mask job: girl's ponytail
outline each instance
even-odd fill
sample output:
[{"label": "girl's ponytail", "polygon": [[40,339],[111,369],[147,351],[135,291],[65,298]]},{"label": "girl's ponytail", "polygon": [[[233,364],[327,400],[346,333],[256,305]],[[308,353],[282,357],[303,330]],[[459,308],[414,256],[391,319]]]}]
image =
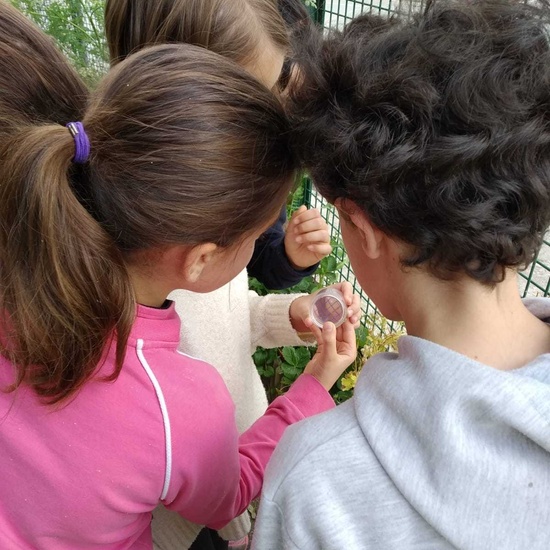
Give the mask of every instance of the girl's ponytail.
[{"label": "girl's ponytail", "polygon": [[[134,54],[109,73],[88,101],[80,79],[41,32],[16,11],[0,0],[0,351],[18,369],[14,387],[24,383],[52,403],[68,398],[96,372],[106,353],[116,353],[114,372],[106,374],[113,380],[121,370],[136,305],[129,272],[153,261],[158,251],[174,245],[191,247],[208,242],[226,248],[237,244],[279,213],[294,180],[297,161],[290,143],[290,128],[280,102],[245,70],[205,49],[186,45],[159,46]],[[82,119],[91,142],[91,154],[85,165],[74,164],[75,142],[65,124]],[[20,89],[24,102],[15,99]]]},{"label": "girl's ponytail", "polygon": [[25,128],[5,143],[0,168],[0,311],[4,312],[2,319],[2,351],[18,368],[17,385],[23,382],[31,386],[51,403],[59,401],[75,392],[96,370],[111,339],[116,335],[116,369],[109,378],[115,378],[121,369],[127,339],[134,315],[135,305],[130,283],[120,253],[110,237],[77,200],[75,192],[77,187],[86,185],[85,168],[72,164],[76,144],[68,128],[58,125]]}]

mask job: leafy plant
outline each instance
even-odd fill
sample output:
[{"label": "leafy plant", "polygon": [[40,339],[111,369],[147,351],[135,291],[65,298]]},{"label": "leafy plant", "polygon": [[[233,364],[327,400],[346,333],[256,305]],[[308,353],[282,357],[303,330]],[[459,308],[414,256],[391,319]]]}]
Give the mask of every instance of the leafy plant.
[{"label": "leafy plant", "polygon": [[[381,351],[386,351],[393,348],[398,339],[404,332],[402,324],[392,325],[378,313],[369,315],[364,324],[356,331],[358,352],[357,359],[343,374],[331,391],[332,396],[338,404],[352,397],[357,377],[365,361],[372,355]],[[303,371],[315,351],[314,347],[287,347],[271,349],[258,348],[253,356],[254,361],[263,382],[270,401],[285,391],[288,387]],[[285,290],[273,291],[271,293],[305,293],[310,294],[322,288],[338,282],[341,278],[340,273],[346,262],[346,257],[342,242],[338,233],[331,241],[333,252],[322,260],[314,276],[306,277],[296,286]],[[307,184],[307,178],[303,178],[296,191],[289,201],[289,215],[304,202],[304,189]],[[271,292],[256,279],[249,278],[249,287],[260,295],[266,295]],[[329,204],[327,208],[332,208]]]},{"label": "leafy plant", "polygon": [[358,348],[358,352],[357,357],[353,364],[344,372],[337,383],[338,390],[333,395],[336,402],[340,403],[352,397],[359,373],[367,360],[374,355],[383,352],[392,351],[396,349],[398,339],[405,334],[405,328],[403,323],[394,323],[390,324],[387,319],[378,312],[368,315],[366,323],[359,328],[356,332]]},{"label": "leafy plant", "polygon": [[106,70],[108,65],[103,21],[104,7],[104,0],[11,0],[13,5],[28,16],[46,32],[54,38],[60,48],[69,58],[86,81],[93,84]]},{"label": "leafy plant", "polygon": [[[377,312],[369,316],[366,324],[361,326],[356,332],[358,352],[356,360],[342,375],[335,386],[331,389],[331,394],[336,403],[341,403],[352,397],[358,376],[365,362],[372,356],[381,352],[395,350],[398,338],[405,334],[404,326],[400,323],[390,326],[387,320]],[[287,347],[271,349],[258,348],[253,356],[256,366],[264,384],[270,402],[288,388],[304,370],[307,364],[315,352],[315,347]]]}]

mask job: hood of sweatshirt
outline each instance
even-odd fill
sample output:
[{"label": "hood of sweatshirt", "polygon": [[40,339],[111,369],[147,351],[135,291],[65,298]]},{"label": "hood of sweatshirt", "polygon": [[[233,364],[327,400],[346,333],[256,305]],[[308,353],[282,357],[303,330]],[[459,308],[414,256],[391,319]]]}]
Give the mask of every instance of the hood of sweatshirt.
[{"label": "hood of sweatshirt", "polygon": [[[460,548],[550,548],[550,354],[544,354],[522,368],[511,371],[502,371],[486,366],[441,346],[415,337],[405,336],[398,341],[398,353],[381,354],[370,359],[364,367],[355,389],[354,408],[361,429],[377,459],[407,502],[454,546]],[[539,318],[550,322],[550,299],[526,299],[526,306]]]}]

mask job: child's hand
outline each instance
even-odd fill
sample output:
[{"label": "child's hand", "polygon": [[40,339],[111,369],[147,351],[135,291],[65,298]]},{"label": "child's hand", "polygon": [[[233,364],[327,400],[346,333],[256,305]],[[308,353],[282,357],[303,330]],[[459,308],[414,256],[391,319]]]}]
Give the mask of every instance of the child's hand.
[{"label": "child's hand", "polygon": [[[308,296],[302,296],[294,300],[291,304],[289,313],[292,326],[298,332],[309,332],[309,326],[305,323],[310,314],[310,307],[314,297],[319,291]],[[335,288],[341,292],[347,305],[348,310],[347,313],[348,320],[354,328],[358,328],[360,323],[361,314],[360,299],[359,295],[354,294],[352,285],[348,282],[340,282],[326,288]]]},{"label": "child's hand", "polygon": [[304,369],[304,373],[312,375],[328,390],[335,384],[343,372],[355,359],[357,352],[357,347],[354,329],[353,325],[349,321],[345,321],[340,327],[336,328],[333,323],[325,323],[323,330],[319,329],[308,317],[306,323],[318,342],[318,347],[314,356]]},{"label": "child's hand", "polygon": [[326,256],[331,253],[332,249],[330,242],[329,228],[325,221],[321,216],[318,210],[314,209],[308,210],[305,206],[301,206],[292,216],[287,227],[284,242],[285,252],[291,264],[295,269],[302,270],[312,266]]}]

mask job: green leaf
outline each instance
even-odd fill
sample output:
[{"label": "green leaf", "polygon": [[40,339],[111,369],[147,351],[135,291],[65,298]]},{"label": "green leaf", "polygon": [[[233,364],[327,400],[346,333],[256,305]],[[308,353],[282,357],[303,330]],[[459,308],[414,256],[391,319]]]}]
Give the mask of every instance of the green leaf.
[{"label": "green leaf", "polygon": [[293,382],[302,374],[303,370],[302,368],[283,362],[281,366],[284,378],[292,382]]},{"label": "green leaf", "polygon": [[367,343],[368,336],[369,332],[367,328],[362,325],[357,329],[356,330],[357,348],[360,349],[364,347]]},{"label": "green leaf", "polygon": [[253,355],[253,359],[255,363],[258,367],[262,367],[267,363],[268,355],[268,351],[262,348],[258,348],[254,354]]},{"label": "green leaf", "polygon": [[334,272],[337,268],[337,262],[336,258],[332,255],[330,255],[323,259],[323,270],[329,272]]},{"label": "green leaf", "polygon": [[282,348],[282,355],[286,363],[295,367],[299,365],[299,359],[298,354],[296,348],[287,346]]},{"label": "green leaf", "polygon": [[309,349],[305,347],[297,347],[299,348],[294,348],[296,352],[297,360],[297,366],[298,366],[303,370],[311,358],[311,355]]},{"label": "green leaf", "polygon": [[260,373],[263,377],[268,378],[274,376],[275,372],[274,366],[270,365],[260,371],[260,368],[259,371]]},{"label": "green leaf", "polygon": [[351,391],[339,391],[332,395],[335,402],[338,404],[345,402],[353,396],[353,392]]},{"label": "green leaf", "polygon": [[258,295],[263,296],[269,293],[268,289],[259,281],[255,278],[251,277],[249,277],[249,289],[252,290],[258,294]]}]

